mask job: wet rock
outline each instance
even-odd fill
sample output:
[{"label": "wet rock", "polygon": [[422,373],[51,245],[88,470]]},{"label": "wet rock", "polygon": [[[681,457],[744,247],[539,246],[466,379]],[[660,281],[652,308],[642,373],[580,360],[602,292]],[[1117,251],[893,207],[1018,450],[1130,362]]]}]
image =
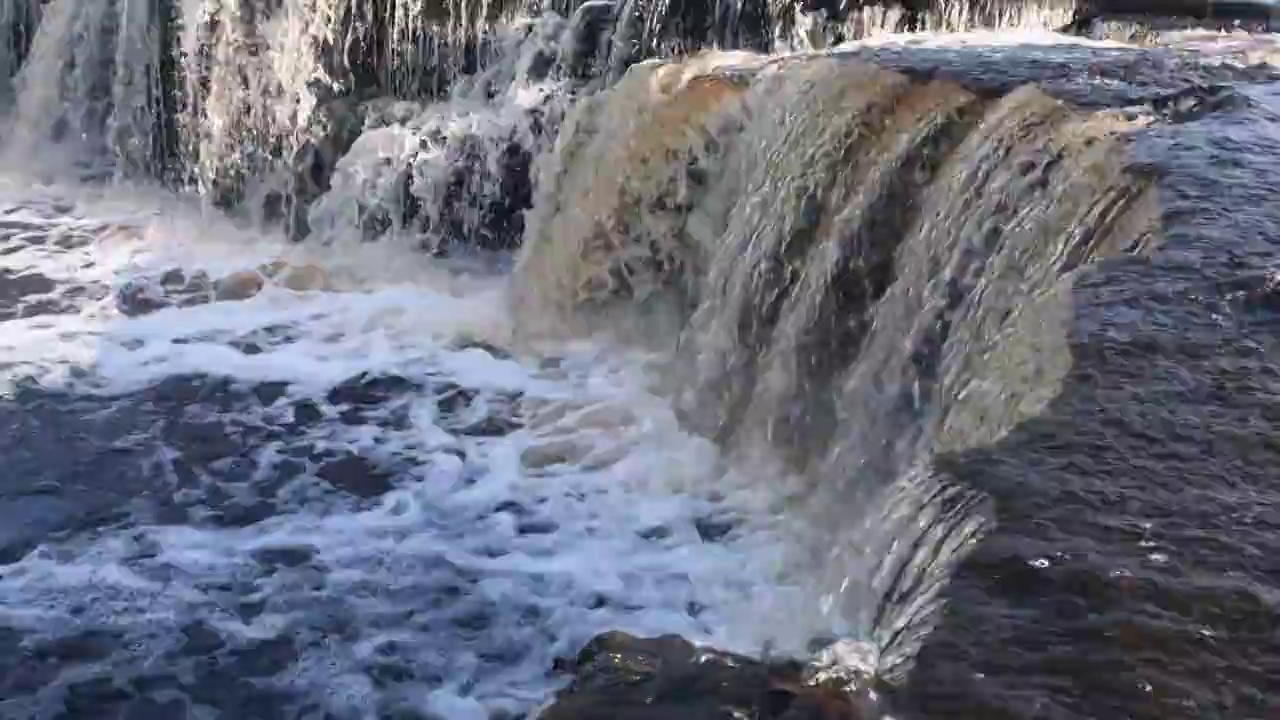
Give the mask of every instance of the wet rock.
[{"label": "wet rock", "polygon": [[1238,109],[1249,106],[1249,101],[1247,96],[1236,91],[1233,87],[1221,84],[1205,85],[1194,84],[1173,92],[1160,95],[1151,99],[1145,103],[1145,109],[1165,122],[1174,123],[1182,123],[1194,121],[1212,113]]},{"label": "wet rock", "polygon": [[419,386],[415,382],[396,375],[382,376],[362,374],[339,385],[329,392],[326,399],[339,408],[339,418],[345,424],[354,426],[370,424],[389,429],[404,429],[411,424],[403,404],[396,400]]},{"label": "wet rock", "polygon": [[173,375],[165,378],[145,391],[145,399],[158,404],[183,407],[207,402],[213,397],[225,394],[229,387],[229,382],[224,378],[213,378],[201,375]]},{"label": "wet rock", "polygon": [[169,290],[175,290],[183,287],[187,284],[187,279],[184,272],[178,268],[172,268],[161,275],[159,282],[162,288]]},{"label": "wet rock", "polygon": [[508,513],[515,516],[520,517],[527,515],[529,511],[524,505],[514,500],[504,500],[494,507],[493,513]]},{"label": "wet rock", "polygon": [[258,328],[243,334],[229,341],[228,345],[248,355],[256,355],[275,347],[295,343],[299,339],[300,333],[298,329],[289,325],[273,324]]},{"label": "wet rock", "polygon": [[245,623],[251,623],[257,618],[262,615],[266,608],[266,600],[262,599],[242,599],[236,602],[236,613],[240,620]]},{"label": "wet rock", "polygon": [[455,344],[454,348],[460,351],[464,350],[475,349],[482,350],[498,360],[508,360],[513,358],[512,353],[491,343],[481,340],[468,339]]},{"label": "wet rock", "polygon": [[1268,271],[1261,273],[1250,273],[1218,283],[1217,291],[1227,298],[1237,302],[1246,309],[1273,311],[1280,310],[1280,271]]},{"label": "wet rock", "polygon": [[558,666],[573,675],[572,681],[540,716],[540,720],[735,720],[742,717],[758,720],[861,720],[872,717],[860,698],[836,688],[810,685],[803,665],[795,662],[763,662],[742,656],[698,648],[682,638],[672,635],[645,639],[611,631],[592,639],[576,658]]},{"label": "wet rock", "polygon": [[265,279],[257,271],[241,271],[232,273],[219,279],[214,286],[214,298],[219,301],[236,301],[248,299],[258,294],[265,285]]},{"label": "wet rock", "polygon": [[206,271],[198,270],[187,276],[180,269],[174,279],[181,279],[180,283],[167,284],[163,286],[166,292],[175,297],[180,305],[187,306],[209,302],[215,287],[215,283]]},{"label": "wet rock", "polygon": [[241,301],[257,296],[271,280],[283,287],[297,291],[322,290],[331,288],[327,274],[317,266],[308,264],[295,266],[280,259],[252,269],[233,272],[214,280],[204,271],[187,272],[180,268],[169,269],[157,278],[140,278],[126,283],[117,293],[117,306],[123,314],[133,317],[173,306],[186,307],[218,301]]},{"label": "wet rock", "polygon": [[415,390],[419,387],[415,382],[399,375],[373,375],[366,372],[340,383],[330,391],[326,398],[333,405],[369,406],[382,404],[393,398]]},{"label": "wet rock", "polygon": [[713,543],[722,540],[734,529],[735,525],[730,518],[702,517],[696,519],[694,523],[696,529],[703,542]]},{"label": "wet rock", "polygon": [[657,525],[643,530],[638,533],[639,537],[646,540],[655,541],[660,541],[671,537],[672,533],[671,529],[663,525]]},{"label": "wet rock", "polygon": [[277,281],[283,287],[298,292],[329,289],[330,284],[327,274],[317,266],[308,264],[289,268],[279,275]]},{"label": "wet rock", "polygon": [[444,382],[436,385],[432,388],[437,394],[436,402],[438,411],[445,416],[455,415],[469,407],[474,401],[477,396],[476,391],[463,388],[452,383]]},{"label": "wet rock", "polygon": [[392,475],[378,468],[373,461],[353,453],[347,453],[339,457],[326,461],[316,471],[317,476],[331,485],[354,496],[367,499],[377,497],[393,489]]},{"label": "wet rock", "polygon": [[522,519],[517,524],[517,532],[522,535],[540,535],[551,534],[555,532],[559,529],[559,524],[552,520],[543,518],[533,518],[529,519]]},{"label": "wet rock", "polygon": [[315,424],[324,418],[324,413],[315,402],[308,400],[297,403],[293,408],[293,425],[300,427],[304,427]]},{"label": "wet rock", "polygon": [[340,159],[350,150],[360,135],[363,125],[363,120],[354,98],[347,96],[334,96],[321,85],[313,85],[312,89],[324,99],[316,108],[309,121],[308,138],[299,147],[289,162],[292,178],[290,195],[275,198],[275,204],[279,206],[275,213],[282,215],[290,238],[296,241],[304,239],[311,231],[307,210],[313,202],[330,189],[332,177]]},{"label": "wet rock", "polygon": [[37,273],[15,273],[7,269],[0,268],[0,311],[12,307],[19,301],[27,297],[44,295],[54,292],[57,288],[56,283],[50,279]]},{"label": "wet rock", "polygon": [[125,284],[116,294],[116,308],[127,317],[135,317],[155,312],[171,305],[170,300],[161,289],[145,282],[136,281]]},{"label": "wet rock", "polygon": [[196,271],[190,274],[179,268],[174,268],[164,272],[159,278],[142,278],[125,283],[116,294],[116,305],[122,314],[132,317],[150,313],[168,307],[188,307],[216,301],[232,301],[248,299],[260,292],[265,283],[264,277],[256,271],[238,271],[213,281],[205,271]]},{"label": "wet rock", "polygon": [[263,406],[270,406],[283,397],[286,393],[290,383],[277,381],[275,382],[266,382],[260,383],[254,386],[252,391],[255,396]]},{"label": "wet rock", "polygon": [[[525,227],[524,212],[533,205],[532,159],[554,136],[549,127],[557,123],[560,111],[536,106],[518,114],[496,112],[486,119],[484,132],[460,132],[448,117],[431,111],[393,123],[376,122],[353,142],[341,162],[334,165],[328,179],[332,190],[316,195],[307,219],[319,233],[331,228],[357,229],[364,240],[376,240],[394,229],[397,234],[416,236],[422,249],[444,255],[459,249],[507,250],[519,246]],[[388,162],[386,147],[417,148],[414,152],[400,153],[399,161]]]}]

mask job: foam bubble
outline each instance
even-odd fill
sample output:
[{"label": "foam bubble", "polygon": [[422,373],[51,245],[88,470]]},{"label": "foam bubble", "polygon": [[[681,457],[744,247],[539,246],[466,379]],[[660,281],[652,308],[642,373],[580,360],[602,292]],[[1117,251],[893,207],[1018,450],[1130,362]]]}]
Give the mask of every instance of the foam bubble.
[{"label": "foam bubble", "polygon": [[[682,433],[667,403],[650,393],[644,358],[588,341],[510,352],[503,278],[451,267],[384,246],[294,247],[200,215],[180,204],[119,195],[22,194],[10,185],[3,200],[38,237],[82,228],[90,241],[67,250],[36,244],[2,257],[3,267],[39,273],[58,283],[94,284],[114,290],[140,276],[203,269],[213,277],[279,259],[323,268],[335,289],[297,291],[270,285],[249,300],[166,308],[131,318],[119,312],[113,292],[83,298],[65,311],[0,322],[0,363],[12,389],[33,376],[45,389],[100,399],[109,412],[146,415],[137,432],[154,450],[137,470],[151,485],[127,519],[53,539],[0,571],[0,624],[22,632],[26,643],[68,642],[89,628],[107,628],[115,640],[109,650],[83,661],[75,677],[172,674],[192,703],[210,704],[216,679],[198,654],[216,657],[222,672],[254,680],[256,692],[277,691],[318,704],[339,717],[375,717],[403,704],[455,719],[525,711],[547,698],[551,662],[605,628],[648,634],[671,632],[752,653],[770,641],[801,648],[803,638],[773,638],[798,593],[787,584],[784,533],[754,483],[732,481],[711,444]],[[198,379],[190,397],[157,391],[176,376],[223,377],[254,392],[274,383],[261,403]],[[74,678],[67,675],[15,703],[38,718]],[[244,518],[244,509],[265,504],[270,510]]]}]

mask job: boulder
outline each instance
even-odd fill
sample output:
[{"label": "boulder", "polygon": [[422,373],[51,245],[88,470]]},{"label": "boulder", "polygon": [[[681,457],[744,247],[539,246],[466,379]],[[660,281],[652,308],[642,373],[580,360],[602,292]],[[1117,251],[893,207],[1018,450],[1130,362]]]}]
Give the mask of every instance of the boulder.
[{"label": "boulder", "polygon": [[540,720],[734,720],[739,717],[760,720],[862,720],[879,716],[870,692],[851,692],[841,687],[811,683],[804,664],[793,661],[765,661],[698,647],[675,635],[644,639],[616,631],[604,633],[591,640],[575,659],[561,662],[557,667],[572,674],[572,680],[539,715]]},{"label": "boulder", "polygon": [[519,245],[524,232],[524,213],[533,203],[532,161],[537,152],[554,137],[554,113],[539,104],[513,112],[499,108],[477,107],[463,114],[434,106],[407,121],[393,116],[410,108],[406,105],[378,109],[370,128],[360,136],[333,169],[330,191],[318,196],[309,211],[309,228],[322,237],[358,236],[369,242],[393,233],[413,238],[425,249],[442,254],[461,247],[506,251]]},{"label": "boulder", "polygon": [[353,98],[331,95],[318,83],[313,83],[313,92],[321,99],[311,117],[304,140],[290,158],[290,186],[283,213],[289,237],[296,241],[305,238],[311,231],[307,216],[307,209],[315,200],[330,189],[331,178],[339,160],[350,150],[362,131],[363,121]]},{"label": "boulder", "polygon": [[219,279],[215,284],[215,300],[220,301],[232,301],[248,299],[258,294],[262,289],[265,283],[263,276],[255,271],[237,271],[229,274]]},{"label": "boulder", "polygon": [[126,316],[144,315],[171,306],[184,307],[215,302],[246,300],[257,295],[270,283],[297,292],[328,290],[333,287],[327,274],[319,267],[311,264],[293,265],[282,260],[275,260],[252,270],[235,271],[214,279],[201,270],[188,273],[179,268],[170,269],[157,278],[141,278],[128,282],[116,292],[117,307]]}]

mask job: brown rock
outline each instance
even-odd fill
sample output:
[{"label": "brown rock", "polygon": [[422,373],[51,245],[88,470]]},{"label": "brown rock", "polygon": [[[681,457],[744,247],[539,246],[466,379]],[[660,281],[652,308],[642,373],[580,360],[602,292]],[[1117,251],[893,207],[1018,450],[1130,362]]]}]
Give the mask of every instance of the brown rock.
[{"label": "brown rock", "polygon": [[561,667],[574,675],[573,680],[540,715],[540,720],[736,720],[741,717],[756,720],[866,720],[874,716],[860,698],[841,689],[811,686],[805,678],[805,667],[799,662],[763,662],[746,657],[697,647],[674,634],[645,640],[615,631],[595,637],[574,659]]},{"label": "brown rock", "polygon": [[281,273],[279,281],[282,286],[294,291],[322,290],[328,288],[328,279],[325,272],[317,266],[310,264],[289,268]]},{"label": "brown rock", "polygon": [[273,279],[285,270],[289,269],[290,265],[285,261],[281,259],[277,259],[270,262],[259,265],[257,269],[260,274],[267,278]]},{"label": "brown rock", "polygon": [[255,271],[239,271],[223,277],[215,283],[215,299],[219,301],[244,300],[254,296],[263,288],[265,281],[262,275]]}]

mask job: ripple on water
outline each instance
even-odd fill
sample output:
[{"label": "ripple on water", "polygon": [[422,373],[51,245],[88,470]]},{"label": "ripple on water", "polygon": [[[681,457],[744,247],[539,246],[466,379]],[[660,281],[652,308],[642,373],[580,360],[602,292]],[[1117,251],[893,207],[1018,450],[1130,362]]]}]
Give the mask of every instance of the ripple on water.
[{"label": "ripple on water", "polygon": [[[175,717],[214,708],[227,717],[450,718],[516,715],[545,699],[553,657],[572,653],[596,631],[619,627],[642,633],[676,632],[751,651],[766,639],[732,617],[762,609],[765,594],[788,603],[777,569],[782,546],[752,498],[712,487],[720,473],[709,445],[684,435],[635,367],[588,346],[569,348],[545,365],[501,351],[499,295],[479,280],[447,284],[370,283],[357,278],[342,293],[268,289],[250,301],[165,309],[132,319],[115,313],[110,293],[80,297],[59,316],[0,318],[0,353],[8,388],[0,403],[1,449],[13,470],[0,485],[0,514],[22,519],[0,531],[0,633],[0,717]],[[4,256],[5,272],[40,273],[46,294],[88,277],[110,289],[139,274],[176,266],[234,267],[235,243],[156,245],[146,232],[106,234],[63,255],[18,251]]]}]

